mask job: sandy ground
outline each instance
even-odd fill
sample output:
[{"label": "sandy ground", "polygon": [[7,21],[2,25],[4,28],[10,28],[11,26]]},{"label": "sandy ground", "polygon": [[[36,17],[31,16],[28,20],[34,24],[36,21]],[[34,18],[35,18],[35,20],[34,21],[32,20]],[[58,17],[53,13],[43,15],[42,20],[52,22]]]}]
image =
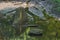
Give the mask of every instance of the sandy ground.
[{"label": "sandy ground", "polygon": [[16,7],[14,8],[21,7],[26,7],[26,3],[16,2],[1,2],[0,5],[0,10],[2,10],[6,8],[13,8]]},{"label": "sandy ground", "polygon": [[[17,8],[18,7],[22,7],[26,8],[27,7],[26,4],[27,6],[26,2],[22,3],[23,2],[1,2],[0,5],[0,10],[3,10],[5,8],[11,8],[16,7]],[[30,4],[29,7],[34,6]]]}]

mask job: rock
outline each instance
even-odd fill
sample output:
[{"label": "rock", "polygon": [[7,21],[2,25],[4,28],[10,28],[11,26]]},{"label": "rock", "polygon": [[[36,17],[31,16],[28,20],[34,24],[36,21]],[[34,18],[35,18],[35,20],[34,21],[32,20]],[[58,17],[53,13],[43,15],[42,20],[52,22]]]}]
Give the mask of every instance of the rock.
[{"label": "rock", "polygon": [[31,32],[27,35],[32,36],[37,36],[35,37],[40,36],[44,35],[41,33],[37,34],[35,33],[31,33]]},{"label": "rock", "polygon": [[42,0],[40,1],[44,1],[46,0]]},{"label": "rock", "polygon": [[39,36],[43,36],[42,30],[38,29],[34,29],[32,30],[27,34],[30,36],[37,36],[35,37]]},{"label": "rock", "polygon": [[26,25],[29,27],[38,27],[38,25],[34,24],[30,25]]}]

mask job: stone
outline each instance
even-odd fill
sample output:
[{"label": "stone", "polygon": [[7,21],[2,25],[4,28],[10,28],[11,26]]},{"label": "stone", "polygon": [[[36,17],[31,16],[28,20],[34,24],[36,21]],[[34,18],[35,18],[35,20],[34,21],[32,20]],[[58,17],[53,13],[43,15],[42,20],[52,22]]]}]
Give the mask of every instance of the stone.
[{"label": "stone", "polygon": [[32,30],[27,34],[30,36],[43,36],[43,34],[42,30],[38,29],[34,29]]}]

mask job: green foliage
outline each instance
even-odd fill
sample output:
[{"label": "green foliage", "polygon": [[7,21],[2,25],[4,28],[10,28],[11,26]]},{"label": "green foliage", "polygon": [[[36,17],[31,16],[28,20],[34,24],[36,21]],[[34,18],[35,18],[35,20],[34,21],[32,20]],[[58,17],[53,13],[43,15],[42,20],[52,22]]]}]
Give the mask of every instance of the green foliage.
[{"label": "green foliage", "polygon": [[[28,36],[27,33],[28,33],[29,29],[26,29],[26,31],[21,34],[23,39],[24,38],[24,40],[30,40],[31,39],[31,40],[55,40],[56,38],[60,38],[60,21],[52,16],[49,16],[47,13],[45,9],[42,11],[44,15],[45,19],[42,19],[38,16],[29,11],[27,7],[25,10],[26,13],[30,14],[32,17],[33,18],[33,21],[29,21],[30,24],[37,24],[39,26],[39,28],[43,30],[43,37],[38,37],[38,38],[33,37],[32,38]],[[13,27],[9,22],[8,20],[12,20],[14,18],[9,16],[7,17],[7,19],[0,19],[0,22],[2,23],[2,25],[0,25],[0,30],[2,35],[5,35],[6,37],[12,37],[13,38],[15,36],[16,31]],[[57,8],[53,9],[56,10],[60,12],[59,8],[60,9],[60,7],[57,6]],[[53,0],[55,2],[55,0]],[[59,0],[57,0],[59,2]],[[24,37],[25,37],[25,38]]]},{"label": "green foliage", "polygon": [[[29,9],[26,9],[26,11],[26,12],[31,15],[32,15],[33,19],[34,19],[34,24],[38,24],[40,29],[44,30],[43,31],[44,36],[39,39],[40,38],[36,38],[36,40],[38,39],[39,40],[54,40],[58,37],[60,37],[59,34],[60,32],[59,27],[60,29],[59,25],[60,27],[60,21],[52,16],[49,16],[44,8],[43,12],[45,19],[41,19],[37,16],[31,12],[27,10]],[[31,21],[31,25],[33,22],[33,21]],[[27,39],[29,39],[28,36]],[[35,40],[35,36],[34,39],[33,40]],[[29,35],[24,35],[27,36]],[[56,36],[56,34],[57,34],[57,35]],[[32,40],[32,37],[31,39]]]},{"label": "green foliage", "polygon": [[[0,20],[1,25],[0,25],[0,31],[1,31],[1,34],[3,37],[7,38],[7,37],[13,37],[15,33],[15,32],[14,33],[15,30],[12,25],[11,22],[12,23],[12,19],[14,18],[12,16],[7,16],[5,15],[5,17],[1,19]],[[6,18],[5,18],[6,17]]]},{"label": "green foliage", "polygon": [[52,10],[52,12],[58,15],[60,15],[60,0],[51,0],[53,5]]}]

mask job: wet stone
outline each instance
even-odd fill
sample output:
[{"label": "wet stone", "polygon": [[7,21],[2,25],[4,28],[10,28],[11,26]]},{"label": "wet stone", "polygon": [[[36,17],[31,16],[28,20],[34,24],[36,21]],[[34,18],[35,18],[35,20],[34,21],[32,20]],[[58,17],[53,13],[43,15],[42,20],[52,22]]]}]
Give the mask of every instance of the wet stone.
[{"label": "wet stone", "polygon": [[38,29],[34,29],[32,30],[27,34],[30,36],[43,36],[43,34],[42,30]]},{"label": "wet stone", "polygon": [[40,1],[44,1],[46,0],[42,0]]},{"label": "wet stone", "polygon": [[35,24],[33,25],[28,25],[28,27],[39,27]]}]

